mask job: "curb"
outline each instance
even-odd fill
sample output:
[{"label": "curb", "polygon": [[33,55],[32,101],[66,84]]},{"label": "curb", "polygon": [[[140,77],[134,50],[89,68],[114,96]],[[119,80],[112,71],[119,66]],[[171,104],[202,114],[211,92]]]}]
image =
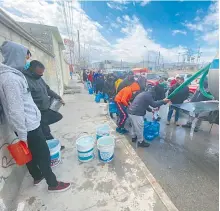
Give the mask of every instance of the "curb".
[{"label": "curb", "polygon": [[[122,138],[121,140],[127,149],[128,151],[132,156],[130,157],[132,157],[138,161],[138,166],[143,172],[153,188],[160,199],[167,209],[169,211],[178,211],[178,210],[171,200],[154,177],[149,170],[145,164],[137,154],[130,144],[127,138],[124,136],[123,140]],[[116,127],[116,123],[108,116],[107,118],[108,118],[111,124],[114,128]]]}]

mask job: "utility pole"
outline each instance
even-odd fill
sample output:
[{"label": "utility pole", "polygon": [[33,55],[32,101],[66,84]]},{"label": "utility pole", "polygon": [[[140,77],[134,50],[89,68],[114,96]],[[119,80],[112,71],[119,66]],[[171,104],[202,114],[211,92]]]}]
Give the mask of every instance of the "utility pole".
[{"label": "utility pole", "polygon": [[158,68],[159,70],[160,62],[160,52],[159,50],[158,57]]},{"label": "utility pole", "polygon": [[81,58],[80,53],[80,43],[79,30],[77,30],[78,40],[78,47],[79,61],[79,65],[80,63]]},{"label": "utility pole", "polygon": [[148,52],[148,69],[149,67],[149,50]]}]

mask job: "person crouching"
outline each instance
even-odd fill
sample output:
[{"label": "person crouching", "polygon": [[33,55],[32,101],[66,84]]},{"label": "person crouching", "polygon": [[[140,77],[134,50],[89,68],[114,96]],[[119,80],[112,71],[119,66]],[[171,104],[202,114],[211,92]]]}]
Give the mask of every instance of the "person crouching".
[{"label": "person crouching", "polygon": [[136,92],[140,90],[140,87],[138,83],[136,82],[135,82],[131,84],[131,85],[124,88],[116,95],[115,100],[118,109],[119,115],[119,121],[117,122],[118,128],[117,126],[116,131],[122,134],[129,132],[124,128],[125,122],[128,116],[127,111],[126,111],[128,106],[129,106],[132,95],[136,93]]}]

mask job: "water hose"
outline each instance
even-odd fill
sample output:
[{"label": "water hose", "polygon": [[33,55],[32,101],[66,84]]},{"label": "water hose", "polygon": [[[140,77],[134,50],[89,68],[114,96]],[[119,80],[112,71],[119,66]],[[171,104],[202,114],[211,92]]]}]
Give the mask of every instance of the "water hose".
[{"label": "water hose", "polygon": [[[205,96],[207,96],[208,92],[207,94],[204,90],[204,86],[202,82],[204,82],[205,77],[207,74],[209,70],[211,64],[209,64],[203,68],[193,75],[187,80],[174,90],[167,98],[170,99],[176,95],[180,90],[187,86],[198,77],[203,74],[205,74],[204,79],[201,81],[200,79],[201,86],[203,89],[204,93],[206,93]],[[201,80],[203,78],[202,76]]]},{"label": "water hose", "polygon": [[209,93],[207,93],[204,87],[204,80],[205,80],[207,75],[209,71],[205,71],[201,78],[199,82],[199,88],[201,92],[205,97],[210,99],[212,100],[215,98]]}]

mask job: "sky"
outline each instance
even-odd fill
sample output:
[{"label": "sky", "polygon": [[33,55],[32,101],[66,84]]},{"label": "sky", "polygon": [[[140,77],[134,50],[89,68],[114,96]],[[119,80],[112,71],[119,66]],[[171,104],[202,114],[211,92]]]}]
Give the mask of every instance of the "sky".
[{"label": "sky", "polygon": [[[62,1],[48,0],[0,0],[0,7],[16,20],[24,22],[30,22],[48,25],[57,26],[62,36],[67,38],[70,37],[77,43],[77,30],[79,30],[81,46],[81,54],[89,57],[90,61],[111,60],[121,60],[131,62],[137,62],[148,59],[155,60],[160,53],[160,59],[166,63],[184,60],[182,55],[188,50],[196,57],[199,49],[201,53],[200,62],[208,62],[212,60],[216,54],[219,44],[218,32],[219,26],[218,1],[154,1],[150,0],[138,1],[127,1],[123,0],[105,1],[65,1],[63,7]],[[77,47],[75,51],[77,54]]]}]

